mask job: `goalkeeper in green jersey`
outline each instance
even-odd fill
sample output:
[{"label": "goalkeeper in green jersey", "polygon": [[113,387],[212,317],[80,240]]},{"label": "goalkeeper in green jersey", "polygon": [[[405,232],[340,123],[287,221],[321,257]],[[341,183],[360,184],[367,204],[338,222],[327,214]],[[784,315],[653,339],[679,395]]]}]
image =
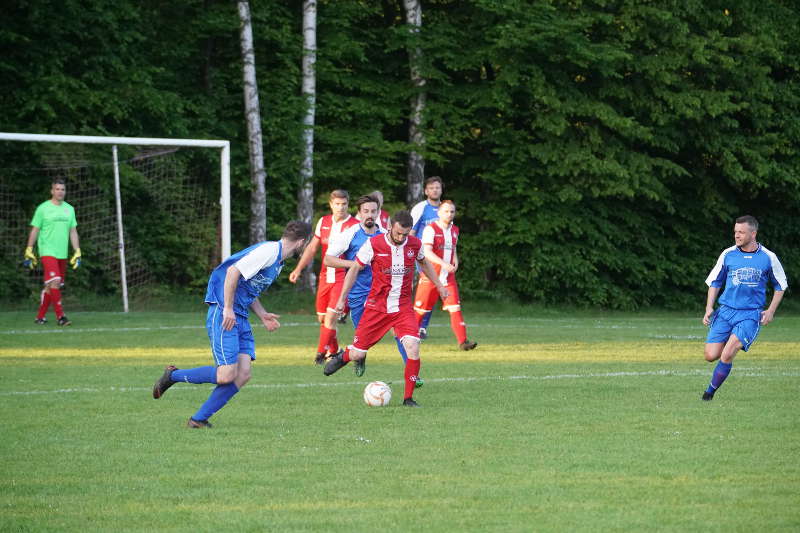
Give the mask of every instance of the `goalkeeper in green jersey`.
[{"label": "goalkeeper in green jersey", "polygon": [[23,264],[32,269],[36,266],[38,261],[33,249],[34,244],[37,244],[44,275],[44,287],[42,291],[39,309],[35,320],[36,324],[45,324],[47,311],[52,302],[59,326],[68,326],[72,322],[64,315],[60,288],[64,285],[68,252],[68,245],[71,241],[74,252],[70,262],[73,269],[79,268],[81,261],[81,254],[74,208],[64,200],[66,189],[64,179],[55,179],[52,184],[51,198],[38,206],[30,223],[31,227],[25,251]]}]

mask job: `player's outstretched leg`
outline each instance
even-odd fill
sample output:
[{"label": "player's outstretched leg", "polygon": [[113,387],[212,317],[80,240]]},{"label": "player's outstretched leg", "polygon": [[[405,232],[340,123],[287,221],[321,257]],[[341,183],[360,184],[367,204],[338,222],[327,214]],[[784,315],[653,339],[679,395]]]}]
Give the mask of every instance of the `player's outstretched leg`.
[{"label": "player's outstretched leg", "polygon": [[240,391],[235,383],[228,383],[223,385],[218,385],[211,393],[209,397],[196,413],[188,420],[187,427],[194,428],[210,428],[212,427],[208,420],[209,418],[227,404],[230,399]]},{"label": "player's outstretched leg", "polygon": [[413,400],[413,395],[421,364],[420,359],[410,359],[410,357],[406,363],[404,374],[405,382],[403,406],[412,407],[419,407],[416,401]]}]

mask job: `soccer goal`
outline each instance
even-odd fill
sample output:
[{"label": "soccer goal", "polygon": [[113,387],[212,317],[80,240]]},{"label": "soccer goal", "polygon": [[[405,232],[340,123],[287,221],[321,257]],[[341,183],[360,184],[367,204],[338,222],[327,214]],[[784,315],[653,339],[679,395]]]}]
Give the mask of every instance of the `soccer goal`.
[{"label": "soccer goal", "polygon": [[66,201],[75,207],[84,261],[82,266],[74,275],[68,274],[68,286],[75,285],[99,293],[121,293],[123,311],[130,311],[129,295],[158,284],[195,285],[206,279],[209,267],[230,255],[230,142],[218,140],[110,137],[5,133],[0,132],[0,248],[7,259],[0,268],[0,288],[10,296],[39,293],[42,271],[22,269],[14,258],[21,255],[30,228],[29,224],[36,205],[48,199],[52,179],[63,178],[67,187]]}]

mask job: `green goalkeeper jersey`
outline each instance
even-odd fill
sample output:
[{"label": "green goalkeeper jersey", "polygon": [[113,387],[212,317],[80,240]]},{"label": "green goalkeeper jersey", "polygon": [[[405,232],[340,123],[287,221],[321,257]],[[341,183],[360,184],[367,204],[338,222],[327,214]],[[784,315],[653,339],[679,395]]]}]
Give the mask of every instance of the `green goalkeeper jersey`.
[{"label": "green goalkeeper jersey", "polygon": [[39,233],[37,241],[39,256],[51,256],[57,259],[66,259],[68,255],[69,235],[70,229],[77,226],[74,208],[66,202],[56,205],[49,199],[38,206],[29,225],[39,228]]}]

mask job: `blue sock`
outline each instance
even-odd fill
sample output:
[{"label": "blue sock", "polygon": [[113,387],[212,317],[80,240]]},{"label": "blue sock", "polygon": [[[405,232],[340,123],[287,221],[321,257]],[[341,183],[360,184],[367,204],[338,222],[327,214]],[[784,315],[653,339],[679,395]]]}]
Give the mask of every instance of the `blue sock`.
[{"label": "blue sock", "polygon": [[223,385],[218,385],[211,393],[208,399],[192,417],[195,420],[207,420],[224,406],[240,389],[234,383],[230,383]]},{"label": "blue sock", "polygon": [[172,372],[171,377],[172,381],[191,383],[195,384],[210,383],[217,384],[216,371],[216,367],[212,366],[206,366],[190,369],[179,369]]},{"label": "blue sock", "polygon": [[722,384],[728,376],[732,367],[732,363],[725,363],[720,360],[717,364],[713,372],[710,384],[706,391],[713,394]]},{"label": "blue sock", "polygon": [[404,362],[404,365],[407,361],[407,356],[405,348],[402,343],[400,339],[398,337],[394,337],[398,347],[398,350]]},{"label": "blue sock", "polygon": [[427,329],[429,325],[432,315],[432,311],[428,311],[424,315],[420,324],[420,327],[423,328]]}]

